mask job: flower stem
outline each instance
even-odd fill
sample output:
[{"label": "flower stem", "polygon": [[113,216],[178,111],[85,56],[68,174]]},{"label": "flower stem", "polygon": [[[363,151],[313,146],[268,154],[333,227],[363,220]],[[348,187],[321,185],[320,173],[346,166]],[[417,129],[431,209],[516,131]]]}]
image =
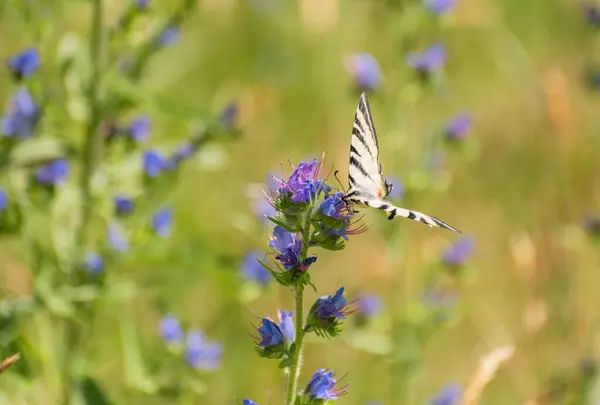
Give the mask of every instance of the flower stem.
[{"label": "flower stem", "polygon": [[[295,348],[292,354],[292,361],[290,369],[290,374],[287,380],[286,405],[294,405],[297,392],[298,380],[300,375],[302,364],[302,352],[304,340],[304,324],[303,295],[304,287],[301,285],[296,285],[295,288]],[[301,262],[307,259],[310,238],[311,218],[311,210],[306,214],[305,223],[302,232],[302,248],[300,258]]]}]

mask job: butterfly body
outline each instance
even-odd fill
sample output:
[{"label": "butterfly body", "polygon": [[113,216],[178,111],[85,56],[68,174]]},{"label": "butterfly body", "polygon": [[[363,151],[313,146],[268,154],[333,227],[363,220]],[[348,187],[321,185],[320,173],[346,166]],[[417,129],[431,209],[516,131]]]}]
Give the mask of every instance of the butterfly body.
[{"label": "butterfly body", "polygon": [[362,93],[355,116],[351,141],[348,176],[349,190],[343,197],[345,202],[352,205],[365,206],[376,208],[385,211],[390,219],[399,216],[421,222],[431,227],[439,227],[457,232],[461,231],[434,217],[419,212],[397,207],[389,203],[386,199],[393,187],[382,174],[382,168],[379,159],[379,145],[366,94]]}]

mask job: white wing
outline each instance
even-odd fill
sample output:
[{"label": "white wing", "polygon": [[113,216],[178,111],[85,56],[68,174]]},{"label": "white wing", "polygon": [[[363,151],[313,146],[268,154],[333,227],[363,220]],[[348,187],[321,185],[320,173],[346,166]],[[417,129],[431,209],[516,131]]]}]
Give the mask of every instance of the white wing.
[{"label": "white wing", "polygon": [[366,94],[362,92],[355,115],[351,141],[348,175],[349,185],[350,189],[359,189],[374,195],[379,195],[384,191],[385,185],[381,173],[381,167],[378,159],[379,151],[377,136],[371,115],[368,99]]}]

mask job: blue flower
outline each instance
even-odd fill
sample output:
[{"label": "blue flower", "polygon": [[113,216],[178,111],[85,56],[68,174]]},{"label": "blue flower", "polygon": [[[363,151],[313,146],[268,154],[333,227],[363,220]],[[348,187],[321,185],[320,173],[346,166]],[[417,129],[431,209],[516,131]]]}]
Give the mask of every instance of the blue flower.
[{"label": "blue flower", "polygon": [[173,218],[173,213],[171,208],[163,208],[158,211],[152,216],[152,227],[154,231],[159,237],[163,238],[167,238],[171,235]]},{"label": "blue flower", "polygon": [[439,394],[430,401],[430,405],[454,405],[459,403],[462,392],[461,387],[457,384],[450,384],[445,386]]},{"label": "blue flower", "polygon": [[28,138],[32,136],[39,117],[39,111],[29,91],[25,88],[21,88],[12,97],[9,107],[2,118],[2,132],[5,136],[9,137]]},{"label": "blue flower", "polygon": [[263,348],[284,345],[286,341],[286,337],[283,331],[280,326],[268,318],[261,318],[261,323],[257,330],[258,330],[261,339],[258,343],[258,346]]},{"label": "blue flower", "polygon": [[11,57],[8,62],[8,67],[18,79],[30,77],[39,68],[40,64],[40,60],[38,52],[34,48],[30,48],[25,50],[18,54]]},{"label": "blue flower", "polygon": [[400,178],[396,177],[391,177],[386,180],[391,184],[392,184],[392,188],[386,198],[390,200],[399,199],[403,197],[405,193],[405,188],[403,183]]},{"label": "blue flower", "polygon": [[334,372],[331,370],[322,369],[317,370],[310,380],[305,391],[305,395],[311,400],[334,400],[345,393],[345,387],[340,388],[336,388],[337,381],[333,378]]},{"label": "blue flower", "polygon": [[90,273],[94,274],[98,274],[102,272],[104,268],[104,263],[102,257],[98,253],[92,252],[88,252],[85,257],[84,264],[84,268]]},{"label": "blue flower", "polygon": [[151,123],[149,117],[145,115],[141,115],[132,120],[125,132],[129,137],[137,142],[141,142],[147,139],[149,135],[151,127]]},{"label": "blue flower", "polygon": [[241,269],[241,273],[246,280],[257,283],[258,284],[264,286],[268,285],[271,282],[272,278],[271,274],[257,261],[257,258],[263,256],[260,252],[256,251],[247,254],[242,262]]},{"label": "blue flower", "polygon": [[149,5],[150,1],[151,0],[136,0],[135,3],[135,5],[138,9],[143,10],[147,9]]},{"label": "blue flower", "polygon": [[407,62],[409,66],[425,74],[430,74],[440,70],[444,67],[446,60],[446,52],[445,47],[441,44],[436,44],[431,46],[422,52],[412,52],[407,55]]},{"label": "blue flower", "polygon": [[147,176],[154,178],[158,177],[166,167],[166,162],[162,154],[155,150],[147,150],[143,155],[143,169]]},{"label": "blue flower", "polygon": [[456,0],[426,0],[425,3],[426,7],[431,11],[436,14],[442,14],[452,10],[456,4]]},{"label": "blue flower", "polygon": [[249,399],[245,399],[242,401],[242,405],[259,405],[259,404]]},{"label": "blue flower", "polygon": [[171,315],[166,315],[161,319],[160,326],[160,334],[163,340],[168,344],[174,344],[182,342],[183,338],[183,334],[181,326],[179,320],[175,317]]},{"label": "blue flower", "polygon": [[344,292],[344,287],[340,287],[334,295],[323,296],[318,299],[312,309],[311,317],[313,317],[322,320],[326,320],[330,318],[345,319],[350,312],[348,310],[348,304],[347,299],[343,296]]},{"label": "blue flower", "polygon": [[351,213],[349,210],[347,205],[342,198],[344,193],[338,192],[324,200],[319,208],[320,211],[325,215],[332,218],[343,220],[349,219],[351,217]]},{"label": "blue flower", "polygon": [[179,28],[172,26],[174,27],[169,27],[164,30],[161,34],[158,39],[158,44],[161,46],[167,46],[175,44],[179,39],[180,33]]},{"label": "blue flower", "polygon": [[379,65],[376,59],[370,53],[358,53],[353,56],[351,62],[351,71],[355,85],[360,90],[364,90],[364,91],[377,89],[380,85],[381,81],[381,73]]},{"label": "blue flower", "polygon": [[582,3],[582,7],[585,19],[590,25],[599,26],[600,24],[600,7],[593,1],[587,1]]},{"label": "blue flower", "polygon": [[8,205],[8,196],[6,192],[3,188],[0,188],[0,213],[6,210],[6,209]]},{"label": "blue flower", "polygon": [[229,103],[223,110],[220,115],[219,120],[224,127],[229,130],[235,127],[239,114],[240,109],[238,102],[233,101]]},{"label": "blue flower", "polygon": [[299,256],[302,249],[302,241],[298,239],[297,235],[295,233],[291,233],[279,226],[275,226],[272,239],[269,244],[271,248],[275,249],[278,253],[275,257],[284,267],[287,270],[294,268],[299,264]]},{"label": "blue flower", "polygon": [[600,217],[594,213],[589,212],[584,215],[582,222],[582,226],[584,230],[590,234],[595,235],[600,235]]},{"label": "blue flower", "polygon": [[464,112],[463,112],[450,119],[446,124],[444,133],[446,137],[446,139],[459,141],[464,140],[467,136],[472,123],[472,119],[470,115]]},{"label": "blue flower", "polygon": [[380,296],[374,293],[365,293],[360,296],[358,302],[357,300],[357,305],[359,313],[366,317],[372,317],[380,313],[382,308],[383,304],[382,300]]},{"label": "blue flower", "polygon": [[190,331],[187,336],[185,356],[187,361],[193,368],[201,370],[210,371],[216,370],[220,367],[222,351],[222,346],[216,342],[207,342],[201,332],[194,331]]},{"label": "blue flower", "polygon": [[122,253],[127,252],[130,248],[129,241],[124,233],[122,229],[118,224],[113,222],[114,223],[109,223],[107,230],[107,237],[109,245],[115,250]]},{"label": "blue flower", "polygon": [[59,159],[51,162],[41,167],[36,171],[35,176],[37,181],[41,184],[48,186],[53,186],[66,182],[69,172],[69,162],[65,159]]},{"label": "blue flower", "polygon": [[295,328],[293,318],[293,311],[280,310],[278,313],[279,321],[280,321],[278,325],[288,341],[293,342],[295,339]]},{"label": "blue flower", "polygon": [[193,155],[195,150],[194,145],[190,142],[186,142],[181,144],[171,156],[165,164],[165,167],[169,169],[173,169],[177,167],[177,165],[183,161],[183,160],[187,159]]},{"label": "blue flower", "polygon": [[117,215],[125,215],[129,214],[134,211],[135,205],[131,198],[124,195],[117,195],[114,197],[115,211]]},{"label": "blue flower", "polygon": [[279,193],[290,196],[290,200],[294,203],[304,203],[313,201],[323,189],[323,183],[316,179],[318,175],[320,166],[316,159],[310,163],[302,162],[294,169],[287,182],[283,181],[279,189]]},{"label": "blue flower", "polygon": [[470,256],[473,250],[475,241],[473,237],[463,237],[456,242],[444,251],[442,258],[442,262],[447,266],[452,267],[458,267],[464,265]]}]

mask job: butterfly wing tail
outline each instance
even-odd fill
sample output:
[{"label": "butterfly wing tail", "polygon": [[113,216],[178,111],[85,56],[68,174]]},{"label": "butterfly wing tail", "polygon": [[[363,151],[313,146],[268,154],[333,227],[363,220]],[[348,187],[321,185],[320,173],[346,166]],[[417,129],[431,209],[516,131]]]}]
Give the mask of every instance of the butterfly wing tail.
[{"label": "butterfly wing tail", "polygon": [[420,212],[397,207],[388,203],[387,201],[382,201],[373,200],[363,202],[372,207],[386,211],[390,220],[397,216],[406,218],[423,223],[431,227],[437,227],[460,233],[462,233],[461,231],[432,216]]}]

